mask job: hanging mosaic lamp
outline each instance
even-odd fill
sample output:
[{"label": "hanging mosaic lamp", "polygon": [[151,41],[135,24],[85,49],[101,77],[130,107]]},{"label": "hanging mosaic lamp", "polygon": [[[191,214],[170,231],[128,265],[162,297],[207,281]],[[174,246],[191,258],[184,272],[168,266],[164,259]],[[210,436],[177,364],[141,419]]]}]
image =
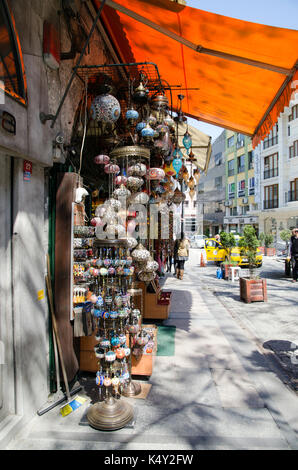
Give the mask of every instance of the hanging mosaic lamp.
[{"label": "hanging mosaic lamp", "polygon": [[131,108],[127,110],[126,115],[125,115],[127,120],[134,121],[138,119],[139,115],[139,114],[135,109]]},{"label": "hanging mosaic lamp", "polygon": [[165,172],[163,169],[159,168],[150,168],[147,173],[147,179],[152,180],[158,180],[158,181],[162,180],[165,176]]},{"label": "hanging mosaic lamp", "polygon": [[140,132],[146,127],[146,123],[142,121],[143,122],[139,122],[136,127],[136,131],[139,132]]},{"label": "hanging mosaic lamp", "polygon": [[196,185],[197,183],[198,185],[200,178],[201,175],[199,170],[197,169],[195,169],[193,173],[193,175],[196,181]]},{"label": "hanging mosaic lamp", "polygon": [[106,165],[105,164],[104,169],[105,173],[110,174],[116,174],[120,172],[120,167],[118,165],[111,163]]},{"label": "hanging mosaic lamp", "polygon": [[184,193],[177,188],[176,189],[173,196],[172,201],[174,204],[179,205],[185,198],[186,197]]},{"label": "hanging mosaic lamp", "polygon": [[195,189],[190,189],[189,193],[190,199],[191,197],[192,201],[195,195]]},{"label": "hanging mosaic lamp", "polygon": [[114,123],[119,119],[121,112],[121,108],[119,103],[117,99],[113,95],[107,94],[103,94],[96,97],[93,101],[91,105],[91,116],[93,120],[101,122]]},{"label": "hanging mosaic lamp", "polygon": [[194,189],[195,187],[195,180],[193,176],[191,176],[187,184],[190,189]]},{"label": "hanging mosaic lamp", "polygon": [[119,186],[122,185],[126,185],[127,181],[127,177],[123,175],[118,175],[117,177],[116,175],[115,181],[115,185]]},{"label": "hanging mosaic lamp", "polygon": [[141,136],[146,139],[151,139],[154,135],[155,132],[154,129],[152,129],[149,123],[150,122],[148,122],[145,127],[141,130]]},{"label": "hanging mosaic lamp", "polygon": [[109,156],[102,154],[99,155],[94,158],[94,163],[97,164],[102,164],[107,165],[110,161],[110,160]]},{"label": "hanging mosaic lamp", "polygon": [[187,151],[187,154],[189,154],[189,151],[192,145],[192,140],[191,136],[188,131],[189,130],[187,130],[184,135],[183,140],[183,144]]},{"label": "hanging mosaic lamp", "polygon": [[182,172],[182,177],[185,182],[187,182],[189,178],[189,174],[187,169],[185,166]]},{"label": "hanging mosaic lamp", "polygon": [[182,159],[178,157],[179,158],[174,158],[174,161],[173,159],[172,165],[176,173],[176,175],[178,175],[181,168],[183,164]]},{"label": "hanging mosaic lamp", "polygon": [[167,176],[175,176],[176,174],[176,172],[172,164],[172,161],[171,163],[164,166],[164,171]]}]

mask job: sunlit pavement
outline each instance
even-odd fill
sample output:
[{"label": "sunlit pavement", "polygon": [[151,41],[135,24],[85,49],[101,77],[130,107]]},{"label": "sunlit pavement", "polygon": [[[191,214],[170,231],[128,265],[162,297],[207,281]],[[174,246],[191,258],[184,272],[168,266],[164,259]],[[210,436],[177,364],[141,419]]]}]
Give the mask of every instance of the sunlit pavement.
[{"label": "sunlit pavement", "polygon": [[149,380],[152,387],[146,399],[126,399],[134,406],[135,420],[133,425],[114,432],[102,432],[80,424],[89,402],[64,419],[56,408],[42,417],[36,416],[8,448],[13,449],[90,449],[95,450],[184,449],[188,450],[213,449],[298,449],[298,398],[289,374],[276,359],[274,353],[265,346],[272,340],[293,342],[298,336],[298,329],[295,321],[297,286],[284,277],[283,265],[274,260],[266,259],[260,274],[268,279],[268,303],[246,304],[239,300],[239,284],[217,279],[215,265],[200,267],[197,250],[191,250],[190,260],[186,264],[185,275],[182,282],[169,273],[164,281],[164,288],[174,291],[170,316],[163,324],[176,326],[175,356],[155,356],[153,373]]}]

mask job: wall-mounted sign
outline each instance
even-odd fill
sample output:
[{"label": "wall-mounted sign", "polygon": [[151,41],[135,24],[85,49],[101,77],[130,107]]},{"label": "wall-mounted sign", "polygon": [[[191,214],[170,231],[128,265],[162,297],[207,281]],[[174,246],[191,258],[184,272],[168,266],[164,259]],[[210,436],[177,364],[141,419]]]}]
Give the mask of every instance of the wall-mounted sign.
[{"label": "wall-mounted sign", "polygon": [[23,177],[24,181],[29,181],[31,180],[32,170],[32,162],[25,160],[24,159],[23,170]]},{"label": "wall-mounted sign", "polygon": [[5,111],[0,111],[0,124],[1,130],[2,130],[12,135],[16,135],[16,121],[14,116],[9,113]]}]

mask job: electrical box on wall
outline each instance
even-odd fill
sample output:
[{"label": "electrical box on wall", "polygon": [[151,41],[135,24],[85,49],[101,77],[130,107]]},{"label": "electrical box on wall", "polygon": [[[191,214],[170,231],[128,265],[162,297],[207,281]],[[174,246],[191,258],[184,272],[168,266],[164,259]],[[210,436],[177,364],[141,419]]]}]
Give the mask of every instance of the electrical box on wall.
[{"label": "electrical box on wall", "polygon": [[44,22],[43,37],[43,57],[45,62],[51,69],[56,70],[60,67],[61,56],[60,45],[60,39],[59,34],[55,28],[54,25],[46,21]]}]

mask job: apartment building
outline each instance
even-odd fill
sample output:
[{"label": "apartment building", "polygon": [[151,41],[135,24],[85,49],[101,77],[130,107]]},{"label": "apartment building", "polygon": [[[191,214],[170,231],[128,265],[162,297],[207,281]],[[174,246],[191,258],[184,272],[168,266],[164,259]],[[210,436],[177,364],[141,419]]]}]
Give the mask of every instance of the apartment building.
[{"label": "apartment building", "polygon": [[198,212],[202,215],[203,227],[203,233],[208,236],[213,236],[223,230],[223,219],[225,214],[224,210],[225,194],[225,157],[226,131],[224,130],[217,138],[212,145],[212,151],[208,170],[207,174],[201,176],[198,188]]},{"label": "apartment building", "polygon": [[266,233],[270,233],[274,235],[275,242],[280,242],[280,232],[284,229],[290,229],[298,226],[298,95],[296,95],[296,99],[290,102],[290,106],[285,108],[283,113],[281,113],[276,124],[270,133],[258,146],[255,150],[255,179],[256,201],[258,205],[258,210],[254,212],[258,214],[260,231]]},{"label": "apartment building", "polygon": [[227,130],[225,133],[225,192],[225,216],[223,222],[225,231],[241,234],[245,225],[253,225],[258,233],[258,214],[251,214],[251,211],[255,211],[258,207],[255,200],[255,184],[254,161],[254,154],[250,138],[242,134]]}]

